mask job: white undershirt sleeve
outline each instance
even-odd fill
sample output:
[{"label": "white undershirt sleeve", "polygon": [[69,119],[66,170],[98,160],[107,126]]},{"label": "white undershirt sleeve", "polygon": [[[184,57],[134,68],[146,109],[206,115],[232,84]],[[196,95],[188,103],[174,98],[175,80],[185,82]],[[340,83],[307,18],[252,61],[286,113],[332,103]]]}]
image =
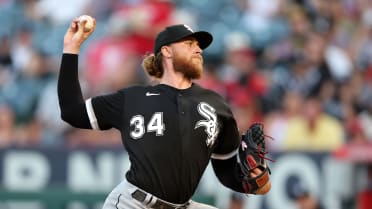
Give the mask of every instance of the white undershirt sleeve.
[{"label": "white undershirt sleeve", "polygon": [[91,98],[90,98],[85,101],[86,108],[90,122],[91,126],[94,130],[100,130],[96,116],[92,105]]}]

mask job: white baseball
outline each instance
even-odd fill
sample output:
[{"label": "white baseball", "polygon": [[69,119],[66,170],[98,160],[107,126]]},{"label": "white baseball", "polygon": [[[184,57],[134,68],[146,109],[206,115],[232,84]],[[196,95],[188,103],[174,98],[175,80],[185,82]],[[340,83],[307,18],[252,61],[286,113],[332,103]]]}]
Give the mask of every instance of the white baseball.
[{"label": "white baseball", "polygon": [[79,17],[79,22],[83,22],[81,21],[86,20],[86,25],[85,23],[84,31],[89,31],[93,28],[94,24],[94,20],[91,16],[87,15],[83,15]]}]

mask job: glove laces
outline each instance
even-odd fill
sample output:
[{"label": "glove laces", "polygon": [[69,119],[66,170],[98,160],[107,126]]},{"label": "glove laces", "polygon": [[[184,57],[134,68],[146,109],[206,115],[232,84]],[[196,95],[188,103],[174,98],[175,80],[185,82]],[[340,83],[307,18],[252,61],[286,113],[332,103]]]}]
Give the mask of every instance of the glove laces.
[{"label": "glove laces", "polygon": [[[264,142],[265,138],[270,138],[268,139],[274,140],[274,138],[270,136],[263,133],[263,123],[257,122],[256,124],[260,126],[260,130],[261,130],[259,139],[260,139],[258,144],[257,142],[257,156],[262,159],[272,161],[270,162],[274,162],[276,161],[268,157],[265,156],[268,154],[270,153],[267,151],[261,151],[266,149],[263,147],[261,147]],[[251,134],[253,134],[252,132]],[[261,149],[262,148],[264,149]]]}]

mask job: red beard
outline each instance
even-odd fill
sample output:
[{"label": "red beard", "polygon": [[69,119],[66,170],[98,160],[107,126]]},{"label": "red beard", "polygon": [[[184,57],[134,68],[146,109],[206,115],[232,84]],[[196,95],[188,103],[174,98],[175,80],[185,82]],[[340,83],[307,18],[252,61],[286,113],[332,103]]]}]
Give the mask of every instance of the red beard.
[{"label": "red beard", "polygon": [[179,72],[183,74],[185,78],[190,79],[198,79],[201,77],[203,69],[203,59],[201,55],[195,56],[194,56],[189,59],[175,52],[173,60],[173,65],[176,72]]}]

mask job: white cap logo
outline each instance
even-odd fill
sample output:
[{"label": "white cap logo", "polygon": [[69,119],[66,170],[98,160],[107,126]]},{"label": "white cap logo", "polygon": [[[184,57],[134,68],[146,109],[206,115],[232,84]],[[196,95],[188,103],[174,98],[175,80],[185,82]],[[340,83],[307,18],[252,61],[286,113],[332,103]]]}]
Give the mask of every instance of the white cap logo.
[{"label": "white cap logo", "polygon": [[192,32],[193,34],[194,32],[191,28],[190,26],[189,26],[184,24],[183,26],[188,30]]}]

